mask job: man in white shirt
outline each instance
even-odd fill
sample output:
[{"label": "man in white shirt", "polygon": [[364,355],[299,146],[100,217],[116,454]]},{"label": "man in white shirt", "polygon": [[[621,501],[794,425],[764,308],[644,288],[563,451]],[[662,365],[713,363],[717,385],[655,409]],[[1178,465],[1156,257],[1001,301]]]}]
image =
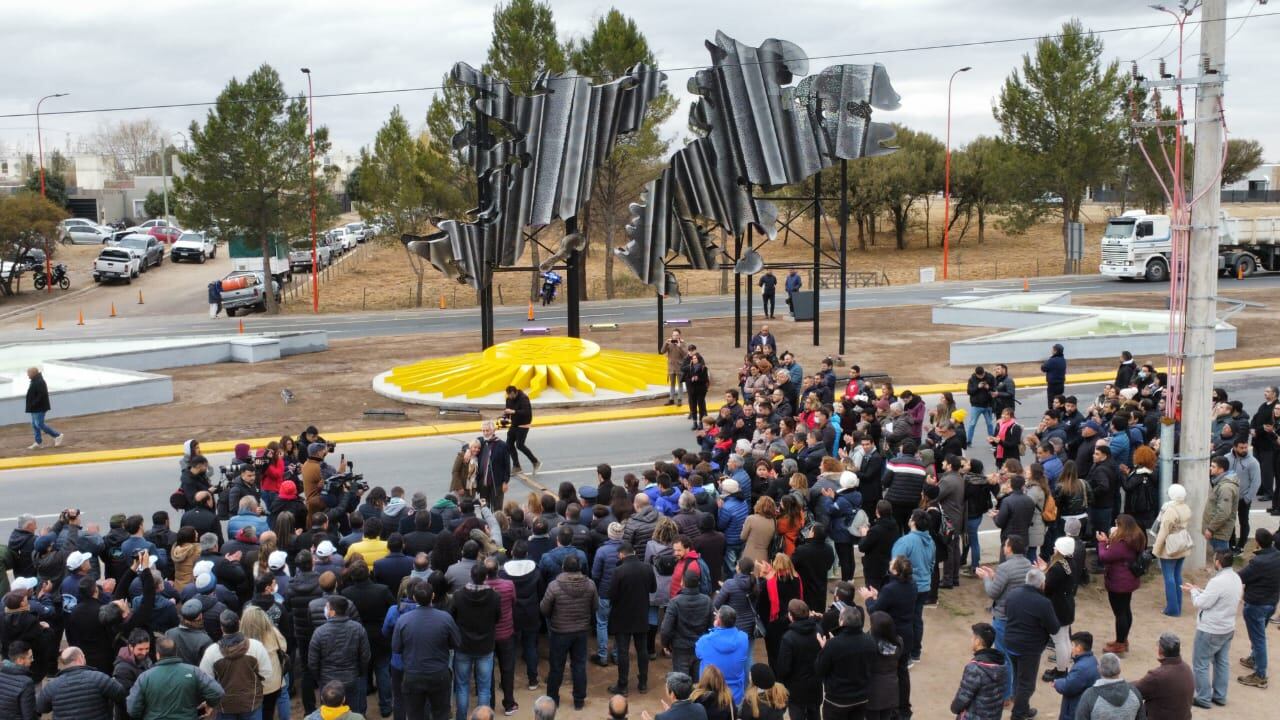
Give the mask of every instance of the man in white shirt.
[{"label": "man in white shirt", "polygon": [[[1229,679],[1229,648],[1234,634],[1237,612],[1243,596],[1243,583],[1232,568],[1233,554],[1229,551],[1216,551],[1214,555],[1214,566],[1216,573],[1203,589],[1189,583],[1183,584],[1183,589],[1190,592],[1193,604],[1198,610],[1193,655],[1193,672],[1195,680],[1195,692],[1194,705],[1203,708],[1225,705]],[[1213,669],[1212,684],[1210,680],[1210,665]]]}]

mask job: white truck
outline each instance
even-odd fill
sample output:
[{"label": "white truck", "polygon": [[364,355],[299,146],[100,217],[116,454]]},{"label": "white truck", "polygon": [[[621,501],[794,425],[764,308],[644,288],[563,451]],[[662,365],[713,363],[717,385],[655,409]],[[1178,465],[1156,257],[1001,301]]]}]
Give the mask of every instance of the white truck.
[{"label": "white truck", "polygon": [[[1172,238],[1171,220],[1167,215],[1150,215],[1141,210],[1132,210],[1109,220],[1101,241],[1101,258],[1100,273],[1105,276],[1128,280],[1141,278],[1151,281],[1168,281]],[[1222,211],[1218,225],[1218,269],[1221,274],[1234,277],[1248,276],[1260,269],[1272,271],[1280,269],[1280,217],[1256,218],[1232,218]]]},{"label": "white truck", "polygon": [[141,258],[131,253],[128,249],[108,246],[102,249],[94,264],[92,273],[94,281],[99,283],[114,280],[123,280],[127,283],[131,283],[133,278],[139,277]]}]

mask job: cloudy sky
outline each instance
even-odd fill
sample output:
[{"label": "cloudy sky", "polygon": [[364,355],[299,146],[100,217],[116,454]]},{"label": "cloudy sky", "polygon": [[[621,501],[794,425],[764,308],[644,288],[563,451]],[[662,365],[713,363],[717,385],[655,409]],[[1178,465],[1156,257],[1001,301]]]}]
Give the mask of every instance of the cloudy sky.
[{"label": "cloudy sky", "polygon": [[[206,113],[205,107],[56,115],[54,111],[211,101],[232,76],[242,77],[264,62],[276,66],[293,92],[306,92],[301,65],[313,69],[316,93],[401,89],[437,85],[454,60],[482,63],[491,33],[493,0],[364,0],[358,3],[315,0],[135,0],[125,3],[93,0],[57,0],[53,2],[9,2],[0,7],[0,26],[10,67],[0,88],[0,115],[33,112],[39,96],[68,91],[70,96],[45,102],[43,124],[46,143],[61,148],[105,122],[152,117],[168,130],[180,130]],[[1001,83],[1033,44],[1027,41],[961,48],[889,52],[911,47],[1023,37],[1054,32],[1073,14],[1094,30],[1164,23],[1169,16],[1150,10],[1144,0],[979,0],[972,2],[933,0],[750,0],[695,2],[688,0],[551,0],[562,41],[588,33],[594,21],[614,4],[637,20],[665,69],[706,64],[703,41],[719,29],[751,45],[771,36],[794,41],[813,57],[868,52],[854,58],[814,60],[810,72],[841,62],[882,62],[903,99],[901,110],[878,116],[942,136],[945,130],[947,78],[954,69],[970,64],[974,70],[957,78],[953,101],[953,144],[958,146],[977,135],[999,132],[990,110]],[[1269,161],[1280,161],[1280,101],[1275,93],[1274,40],[1280,36],[1280,18],[1274,5],[1254,7],[1252,19],[1229,21],[1227,113],[1232,136],[1260,139]],[[394,104],[421,127],[431,95],[430,90],[315,100],[316,123],[329,126],[337,147],[351,152],[368,143]],[[1176,57],[1177,36],[1164,27],[1103,34],[1107,58],[1140,59],[1150,75],[1159,56]],[[34,117],[0,117],[0,147],[34,147]],[[668,85],[684,104],[668,131],[681,134],[688,101],[684,88],[689,71],[672,71]],[[1229,0],[1227,16],[1245,16],[1254,0]],[[1199,52],[1197,31],[1186,54]]]}]

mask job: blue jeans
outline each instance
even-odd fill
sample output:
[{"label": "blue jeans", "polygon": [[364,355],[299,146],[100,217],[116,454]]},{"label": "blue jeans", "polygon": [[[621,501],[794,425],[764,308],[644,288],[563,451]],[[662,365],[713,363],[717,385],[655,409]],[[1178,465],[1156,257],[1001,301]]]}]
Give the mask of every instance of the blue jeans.
[{"label": "blue jeans", "polygon": [[966,521],[966,533],[968,541],[969,555],[969,566],[971,570],[976,570],[980,563],[981,555],[979,529],[983,520],[982,515],[974,518],[968,518]]},{"label": "blue jeans", "polygon": [[1267,678],[1267,640],[1265,634],[1268,622],[1275,611],[1275,605],[1255,605],[1244,602],[1243,609],[1243,615],[1252,650],[1251,654],[1254,664],[1254,671],[1259,677]]},{"label": "blue jeans", "polygon": [[994,420],[991,408],[987,407],[971,407],[965,420],[966,439],[969,445],[973,445],[974,435],[973,431],[980,417],[984,417],[986,422],[987,436],[995,435]]},{"label": "blue jeans", "polygon": [[1007,620],[1004,618],[993,618],[991,623],[995,632],[995,645],[996,649],[1003,653],[1005,658],[1006,678],[1004,697],[1005,700],[1011,700],[1013,696],[1014,673],[1009,653],[1007,652],[1005,644],[1005,633],[1007,626]]},{"label": "blue jeans", "polygon": [[269,513],[277,501],[278,497],[278,493],[270,491],[262,490],[261,494],[263,501],[264,510]]},{"label": "blue jeans", "polygon": [[454,677],[455,717],[459,720],[466,720],[469,710],[470,688],[473,669],[475,673],[477,706],[486,706],[493,707],[492,696],[492,684],[494,664],[494,653],[477,656],[458,652],[454,653]]},{"label": "blue jeans", "polygon": [[1160,566],[1163,577],[1166,600],[1164,614],[1176,617],[1180,616],[1182,607],[1182,570],[1184,559],[1171,560],[1161,559]]},{"label": "blue jeans", "polygon": [[725,578],[731,578],[737,573],[736,564],[743,548],[743,544],[741,542],[734,544],[726,544],[724,561],[726,570]]},{"label": "blue jeans", "polygon": [[55,438],[60,437],[61,433],[48,426],[45,422],[46,412],[36,412],[30,413],[31,419],[31,424],[33,431],[35,444],[40,444],[43,442],[42,431]]},{"label": "blue jeans", "polygon": [[1208,542],[1209,547],[1215,552],[1222,551],[1226,551],[1230,550],[1230,545],[1229,541],[1225,540],[1210,539]]},{"label": "blue jeans", "polygon": [[[1196,631],[1194,640],[1193,661],[1193,671],[1195,683],[1195,699],[1205,703],[1215,700],[1225,703],[1230,679],[1229,649],[1235,631],[1222,634],[1212,634]],[[1213,670],[1212,685],[1210,681],[1210,666]]]},{"label": "blue jeans", "polygon": [[603,661],[608,661],[608,644],[609,638],[608,625],[611,603],[610,599],[601,597],[598,600],[595,629],[598,648],[596,654]]},{"label": "blue jeans", "polygon": [[217,716],[219,720],[261,720],[262,716],[262,708],[260,707],[249,712],[241,713],[232,713],[220,712]]}]

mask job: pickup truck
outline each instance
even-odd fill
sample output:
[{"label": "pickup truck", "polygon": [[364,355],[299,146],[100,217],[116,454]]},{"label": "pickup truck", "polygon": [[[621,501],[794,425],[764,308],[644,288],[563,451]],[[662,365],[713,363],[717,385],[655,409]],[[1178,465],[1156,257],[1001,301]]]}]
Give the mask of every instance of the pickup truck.
[{"label": "pickup truck", "polygon": [[183,260],[189,260],[201,263],[216,256],[217,245],[214,241],[206,237],[204,233],[194,232],[184,232],[173,245],[170,251],[170,259],[176,263]]},{"label": "pickup truck", "polygon": [[348,233],[354,235],[357,243],[363,243],[373,235],[371,228],[362,222],[348,223],[345,227]]},{"label": "pickup truck", "polygon": [[[290,247],[289,258],[290,271],[298,273],[309,273],[312,268],[312,252],[310,240],[294,242]],[[316,259],[317,269],[322,269],[328,266],[332,259],[332,251],[329,245],[323,242],[323,239],[318,239],[316,247]]]},{"label": "pickup truck", "polygon": [[149,267],[162,265],[164,257],[164,245],[156,238],[150,235],[138,233],[133,233],[111,244],[114,247],[124,249],[140,260],[141,267],[140,271],[145,273]]},{"label": "pickup truck", "polygon": [[[257,272],[232,272],[222,279],[223,290],[221,296],[221,302],[229,317],[235,315],[237,311],[246,310],[265,311],[266,306],[264,280],[262,274]],[[272,279],[270,287],[278,304],[281,299],[279,283]]]},{"label": "pickup truck", "polygon": [[100,283],[111,280],[123,280],[127,283],[131,283],[132,279],[139,275],[140,260],[125,248],[107,247],[102,249],[93,266],[93,280]]}]

